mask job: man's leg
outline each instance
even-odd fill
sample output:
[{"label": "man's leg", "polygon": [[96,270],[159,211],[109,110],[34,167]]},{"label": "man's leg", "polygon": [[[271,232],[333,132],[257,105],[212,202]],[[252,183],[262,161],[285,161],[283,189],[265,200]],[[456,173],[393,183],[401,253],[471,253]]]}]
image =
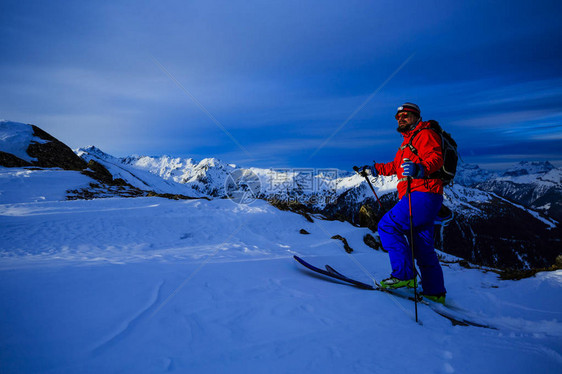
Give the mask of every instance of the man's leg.
[{"label": "man's leg", "polygon": [[429,295],[440,295],[446,293],[446,290],[444,284],[443,272],[436,253],[434,249],[434,241],[433,239],[434,225],[432,224],[422,228],[417,228],[414,234],[415,238],[414,241],[415,255],[417,264],[420,271],[423,293]]},{"label": "man's leg", "polygon": [[409,229],[409,211],[407,198],[403,198],[389,211],[383,217],[378,224],[378,231],[383,248],[388,251],[392,270],[391,276],[403,280],[415,278],[412,269],[411,250],[405,236]]},{"label": "man's leg", "polygon": [[[412,267],[411,250],[408,242],[405,237],[409,235],[410,224],[409,221],[409,203],[408,196],[404,196],[380,221],[378,227],[379,234],[384,249],[388,251],[392,269],[392,276],[402,280],[414,278],[414,273]],[[434,220],[442,202],[442,195],[420,192],[412,192],[412,209],[414,229],[414,233],[419,235],[423,231],[427,231],[429,226],[433,230]],[[425,265],[434,266],[428,254],[428,244],[436,258],[435,252],[433,250],[433,238],[431,235],[431,244],[427,240],[427,233],[423,233],[422,239],[418,245],[422,246],[421,251],[423,259],[421,264]],[[413,246],[417,254],[419,252],[416,248],[416,241]]]}]

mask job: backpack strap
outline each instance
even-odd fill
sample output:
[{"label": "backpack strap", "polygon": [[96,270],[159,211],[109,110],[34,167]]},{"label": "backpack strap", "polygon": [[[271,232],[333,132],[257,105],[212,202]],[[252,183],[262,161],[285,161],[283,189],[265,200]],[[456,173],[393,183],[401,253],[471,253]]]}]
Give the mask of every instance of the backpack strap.
[{"label": "backpack strap", "polygon": [[408,143],[400,147],[399,150],[403,150],[408,147],[415,155],[421,158],[418,153],[417,149],[413,146],[413,140],[417,135],[417,134],[426,129],[433,130],[433,129],[429,127],[426,127],[418,129],[412,134]]},{"label": "backpack strap", "polygon": [[[408,143],[400,147],[399,150],[404,150],[405,148],[409,148],[417,157],[421,159],[417,150],[412,144],[414,139],[421,131],[426,130],[432,130],[438,134],[441,138],[443,143],[443,135],[439,134],[437,130],[431,127],[422,127],[424,128],[417,129],[412,135]],[[440,179],[439,174],[439,170],[434,173],[424,177],[424,179]]]}]

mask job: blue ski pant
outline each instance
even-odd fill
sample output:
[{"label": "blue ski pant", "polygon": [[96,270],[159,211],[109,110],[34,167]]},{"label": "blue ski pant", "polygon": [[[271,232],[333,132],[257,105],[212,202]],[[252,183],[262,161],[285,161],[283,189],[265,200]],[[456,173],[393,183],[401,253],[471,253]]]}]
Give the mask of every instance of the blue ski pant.
[{"label": "blue ski pant", "polygon": [[[434,222],[443,201],[443,196],[439,194],[415,191],[411,193],[412,207],[414,246],[414,254],[420,272],[423,294],[436,295],[447,292],[444,285],[443,272],[434,248]],[[409,202],[408,195],[405,195],[392,209],[383,216],[378,225],[378,231],[384,249],[388,251],[392,270],[391,276],[402,280],[414,278],[410,243]]]}]

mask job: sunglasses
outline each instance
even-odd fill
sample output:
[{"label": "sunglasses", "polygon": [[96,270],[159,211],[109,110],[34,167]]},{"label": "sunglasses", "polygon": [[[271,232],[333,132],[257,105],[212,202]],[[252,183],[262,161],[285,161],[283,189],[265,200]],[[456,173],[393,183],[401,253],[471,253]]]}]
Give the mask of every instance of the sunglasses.
[{"label": "sunglasses", "polygon": [[398,120],[408,117],[409,113],[407,112],[400,112],[395,115],[395,119]]}]

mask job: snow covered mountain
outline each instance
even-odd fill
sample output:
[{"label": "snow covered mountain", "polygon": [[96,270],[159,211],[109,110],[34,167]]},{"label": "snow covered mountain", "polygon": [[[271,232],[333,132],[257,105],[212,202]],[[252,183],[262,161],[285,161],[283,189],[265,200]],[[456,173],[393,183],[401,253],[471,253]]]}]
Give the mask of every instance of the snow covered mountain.
[{"label": "snow covered mountain", "polygon": [[507,170],[503,173],[503,177],[512,177],[531,176],[539,174],[545,174],[556,168],[548,161],[542,162],[537,162],[521,161],[520,163],[513,167]]},{"label": "snow covered mountain", "polygon": [[58,167],[67,170],[84,170],[87,166],[85,162],[74,154],[70,148],[36,126],[3,120],[0,120],[0,165],[8,167],[22,167],[26,166],[49,167]]},{"label": "snow covered mountain", "polygon": [[480,168],[478,165],[474,164],[462,163],[462,162],[458,164],[456,174],[454,179],[454,183],[469,187],[473,187],[480,183],[487,181],[496,177],[500,174],[499,173],[488,170]]},{"label": "snow covered mountain", "polygon": [[157,193],[191,196],[192,197],[201,197],[207,195],[200,192],[191,184],[183,184],[169,178],[164,178],[149,169],[142,167],[136,167],[130,163],[112,156],[93,146],[79,149],[74,152],[87,162],[94,161],[107,169],[115,179],[120,179],[133,186],[141,190],[148,191],[153,191]]},{"label": "snow covered mountain", "polygon": [[156,158],[145,156],[131,156],[120,160],[123,164],[132,166],[133,168],[144,170],[160,177],[165,180],[170,180],[184,185],[188,185],[192,188],[210,197],[220,197],[225,195],[224,188],[227,176],[235,169],[235,165],[228,165],[215,158],[207,158],[197,162],[191,158],[187,159],[175,158],[167,156],[163,156]]},{"label": "snow covered mountain", "polygon": [[524,206],[541,212],[557,220],[562,222],[562,168],[557,168],[548,162],[534,162],[522,161],[515,166],[502,172],[494,172],[482,169],[473,164],[460,164],[455,179],[455,183],[470,187],[474,187],[486,191],[491,192]]},{"label": "snow covered mountain", "polygon": [[[233,173],[246,173],[248,177],[254,178],[258,184],[254,198],[282,201],[291,201],[318,206],[323,206],[338,195],[345,186],[339,185],[342,179],[338,175],[347,174],[335,169],[316,170],[312,169],[277,169],[241,168],[233,164],[227,164],[216,158],[208,158],[198,161],[191,158],[184,159],[167,156],[156,157],[144,156],[131,156],[119,159],[107,154],[92,145],[75,151],[80,157],[87,161],[94,160],[103,165],[117,178],[121,178],[138,188],[152,190],[163,193],[187,193],[214,198],[222,198],[228,196],[228,182]],[[356,186],[361,182],[355,181]]]},{"label": "snow covered mountain", "polygon": [[[247,203],[257,199],[267,200],[276,207],[305,214],[320,214],[327,218],[347,221],[376,231],[378,219],[396,202],[396,177],[378,177],[371,180],[383,205],[381,210],[364,179],[358,175],[334,169],[274,169],[240,168],[211,157],[200,161],[163,156],[159,157],[135,156],[116,158],[93,146],[75,150],[76,155],[64,157],[65,161],[72,159],[73,169],[95,178],[97,183],[90,183],[67,192],[67,198],[85,198],[115,196],[141,196],[149,194],[197,198],[222,198],[227,197]],[[525,269],[551,266],[559,254],[560,225],[547,215],[560,207],[560,170],[547,163],[521,163],[518,167],[501,174],[484,171],[475,165],[462,165],[459,169],[456,184],[445,189],[445,204],[454,212],[454,219],[449,225],[441,227],[437,241],[442,250],[481,265],[503,268]],[[0,154],[5,166],[38,165],[45,159],[53,159],[46,150],[41,153],[41,159],[33,159],[29,153],[31,148],[57,141],[49,135],[38,137],[43,131],[34,126],[0,121],[4,141],[1,145]],[[55,155],[63,148],[66,155],[70,149],[59,142]],[[54,166],[62,164],[62,160],[48,164]],[[20,164],[12,164],[15,158]]]},{"label": "snow covered mountain", "polygon": [[[127,197],[142,196],[145,192],[128,184],[123,180],[114,176],[100,164],[92,160],[86,161],[78,156],[66,145],[36,126],[4,120],[0,120],[0,166],[9,168],[20,167],[32,168],[20,175],[26,175],[31,170],[36,170],[40,168],[51,169],[55,168],[65,172],[60,173],[45,170],[45,175],[64,174],[74,174],[79,173],[88,177],[88,183],[83,183],[74,189],[70,189],[63,195],[69,199],[75,199],[99,197],[122,196]],[[49,189],[50,185],[44,188]]]},{"label": "snow covered mountain", "polygon": [[483,190],[495,193],[517,203],[541,212],[550,216],[562,222],[562,168],[556,168],[548,162],[522,162],[516,166],[493,178],[476,183],[476,187]]}]

